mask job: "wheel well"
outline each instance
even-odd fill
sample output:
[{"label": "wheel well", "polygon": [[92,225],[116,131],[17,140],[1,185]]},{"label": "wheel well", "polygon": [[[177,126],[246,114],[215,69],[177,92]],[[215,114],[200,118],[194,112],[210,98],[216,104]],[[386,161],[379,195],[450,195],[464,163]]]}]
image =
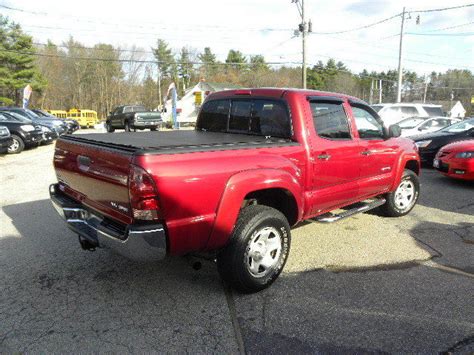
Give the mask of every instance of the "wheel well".
[{"label": "wheel well", "polygon": [[417,174],[417,175],[419,174],[419,170],[420,168],[418,162],[414,160],[410,160],[409,162],[408,160],[405,166],[405,169],[411,170]]},{"label": "wheel well", "polygon": [[283,213],[287,219],[290,225],[294,225],[297,221],[298,217],[298,207],[295,199],[293,195],[288,190],[280,188],[272,188],[270,189],[260,190],[252,192],[247,194],[242,205],[242,208],[251,205],[256,204],[268,206],[276,209]]}]

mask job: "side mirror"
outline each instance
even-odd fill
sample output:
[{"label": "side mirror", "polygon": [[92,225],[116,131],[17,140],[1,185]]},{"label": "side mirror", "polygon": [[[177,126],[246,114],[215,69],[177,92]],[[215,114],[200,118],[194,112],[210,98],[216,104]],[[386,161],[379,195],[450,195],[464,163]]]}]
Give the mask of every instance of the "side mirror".
[{"label": "side mirror", "polygon": [[401,135],[401,129],[399,125],[395,124],[392,124],[388,129],[388,135],[387,133],[388,138],[393,138],[400,137]]}]

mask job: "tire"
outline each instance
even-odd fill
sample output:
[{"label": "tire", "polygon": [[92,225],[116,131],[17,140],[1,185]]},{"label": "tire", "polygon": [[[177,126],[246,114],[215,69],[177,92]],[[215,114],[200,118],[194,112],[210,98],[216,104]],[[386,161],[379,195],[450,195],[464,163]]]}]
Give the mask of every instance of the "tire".
[{"label": "tire", "polygon": [[130,123],[127,121],[125,121],[124,126],[124,128],[126,132],[130,132],[131,130]]},{"label": "tire", "polygon": [[[287,260],[290,248],[291,234],[289,223],[283,214],[277,210],[266,206],[258,205],[253,205],[245,208],[241,211],[228,245],[217,255],[217,265],[219,273],[225,282],[238,291],[245,293],[253,293],[269,287],[277,278],[281,272]],[[267,268],[264,263],[269,264]]]},{"label": "tire", "polygon": [[113,133],[115,130],[115,128],[113,128],[110,122],[106,122],[105,127],[106,127],[106,131],[109,133]]},{"label": "tire", "polygon": [[150,131],[155,131],[158,129],[155,127],[151,128],[150,127]]},{"label": "tire", "polygon": [[379,209],[385,216],[392,217],[400,217],[409,213],[416,204],[419,197],[420,185],[418,176],[413,171],[405,169],[402,176],[400,183],[395,191],[392,192],[385,195],[387,202]]},{"label": "tire", "polygon": [[23,151],[25,147],[24,140],[23,142],[22,138],[14,134],[12,134],[11,137],[13,140],[12,144],[8,147],[8,153],[11,154],[17,154]]}]

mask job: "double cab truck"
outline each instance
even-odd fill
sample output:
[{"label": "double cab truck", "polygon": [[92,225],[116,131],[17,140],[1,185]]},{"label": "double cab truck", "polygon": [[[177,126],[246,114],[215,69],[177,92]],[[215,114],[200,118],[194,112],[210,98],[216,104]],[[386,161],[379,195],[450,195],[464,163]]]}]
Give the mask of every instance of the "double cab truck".
[{"label": "double cab truck", "polygon": [[290,251],[291,227],[306,219],[313,218],[323,223],[330,223],[360,212],[376,208],[387,216],[398,217],[407,214],[416,204],[419,194],[420,159],[414,141],[400,137],[399,126],[384,127],[377,113],[364,102],[356,98],[334,93],[292,89],[252,89],[224,91],[209,95],[199,113],[195,130],[187,131],[93,134],[62,136],[57,142],[53,161],[59,182],[50,186],[50,194],[53,204],[71,229],[77,234],[83,249],[110,248],[127,257],[140,260],[159,260],[168,255],[189,255],[206,256],[216,260],[219,273],[225,281],[241,292],[256,292],[269,286],[282,271]]},{"label": "double cab truck", "polygon": [[145,106],[137,105],[128,105],[124,106],[120,106],[114,109],[107,118],[105,125],[108,133],[115,132],[115,129],[123,129],[127,132],[146,129],[150,129],[152,132],[158,129],[164,124],[160,113],[146,110]]}]

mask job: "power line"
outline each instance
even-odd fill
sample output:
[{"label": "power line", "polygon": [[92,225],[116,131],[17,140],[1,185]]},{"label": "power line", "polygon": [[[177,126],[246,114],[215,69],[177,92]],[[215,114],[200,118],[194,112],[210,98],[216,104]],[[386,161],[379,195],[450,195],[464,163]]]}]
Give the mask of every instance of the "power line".
[{"label": "power line", "polygon": [[[199,23],[201,24],[182,24],[174,30],[197,32],[197,28],[203,29],[231,29],[235,30],[235,26],[211,25]],[[89,23],[100,24],[108,26],[113,26],[123,28],[125,24],[121,23],[118,23],[102,21],[92,17],[83,17],[65,14],[55,16],[62,18],[71,18],[76,19],[80,22]],[[133,28],[140,28],[149,30],[156,28],[167,29],[175,25],[171,24],[164,24],[158,27],[156,22],[151,23],[149,22],[139,22],[142,24],[133,24]],[[244,28],[239,28],[239,31],[273,32],[286,31],[290,31],[293,29],[287,28],[275,28],[271,27],[253,28],[246,27]],[[5,8],[7,10],[36,15],[40,15],[50,17],[51,13],[32,11],[19,8],[16,8],[0,4],[0,8]],[[71,30],[72,29],[43,26],[28,25],[31,27]],[[188,29],[183,29],[183,26],[192,27]],[[147,23],[151,26],[142,26]],[[130,34],[130,31],[126,32]]]},{"label": "power line", "polygon": [[470,7],[474,6],[474,3],[469,3],[471,4],[460,5],[451,7],[439,8],[434,9],[418,10],[407,11],[407,12],[412,13],[421,13],[438,12],[457,9],[463,8]]},{"label": "power line", "polygon": [[399,13],[392,16],[376,22],[366,25],[350,29],[338,31],[330,32],[312,32],[311,34],[323,35],[327,35],[340,34],[352,32],[357,31],[364,29],[370,28],[375,26],[389,21],[402,15]]},{"label": "power line", "polygon": [[441,28],[429,30],[425,31],[427,32],[434,32],[448,30],[463,27],[474,24],[474,21],[473,21],[466,23],[452,26]]},{"label": "power line", "polygon": [[405,35],[425,36],[433,36],[460,37],[473,36],[474,34],[474,32],[458,33],[421,33],[407,32],[409,33],[405,33]]},{"label": "power line", "polygon": [[[128,63],[132,62],[134,63],[167,64],[181,64],[204,65],[231,66],[233,65],[246,66],[251,66],[255,63],[251,63],[229,62],[221,62],[209,63],[193,61],[189,61],[185,62],[177,61],[169,62],[154,60],[123,59],[100,58],[96,57],[78,57],[72,56],[51,54],[31,52],[7,49],[0,49],[0,52],[8,52],[26,55],[41,57],[60,58],[78,60],[90,61],[109,62]],[[285,62],[266,62],[267,65],[301,64],[298,62],[294,62],[289,61]]]}]

